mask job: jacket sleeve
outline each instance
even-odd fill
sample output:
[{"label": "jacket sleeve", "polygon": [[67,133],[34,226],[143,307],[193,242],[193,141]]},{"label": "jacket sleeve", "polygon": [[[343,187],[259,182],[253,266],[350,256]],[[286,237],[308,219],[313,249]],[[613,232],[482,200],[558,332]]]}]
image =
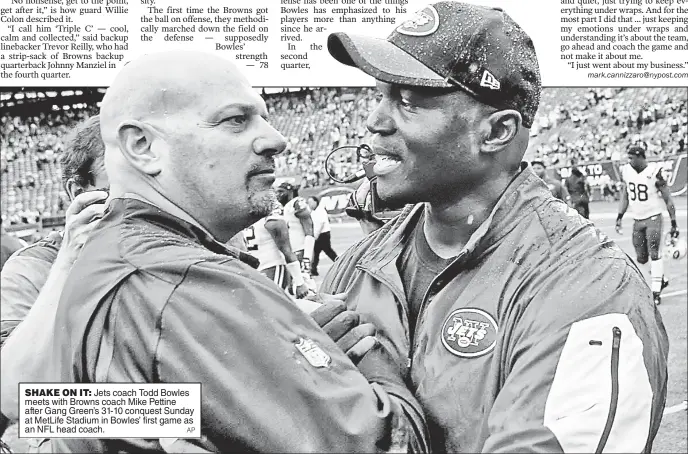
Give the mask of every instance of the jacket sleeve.
[{"label": "jacket sleeve", "polygon": [[329,294],[338,294],[346,291],[348,287],[353,281],[356,274],[356,265],[379,235],[378,231],[362,239],[348,249],[338,257],[326,274],[320,286],[319,292]]},{"label": "jacket sleeve", "polygon": [[51,263],[31,257],[16,256],[7,261],[0,274],[0,285],[2,289],[0,293],[1,333],[1,342],[3,343],[20,322],[24,320],[35,302],[51,268]]},{"label": "jacket sleeve", "polygon": [[[258,273],[231,262],[221,263],[204,262],[190,267],[184,279],[167,302],[160,323],[160,337],[155,357],[158,380],[165,382],[202,382],[202,440],[187,440],[206,449],[223,451],[252,450],[271,452],[364,452],[424,450],[424,440],[418,440],[418,434],[424,434],[424,427],[417,428],[402,399],[386,391],[384,386],[369,382],[309,316],[300,311],[278,287]],[[316,346],[306,353],[296,347],[305,338]]]},{"label": "jacket sleeve", "polygon": [[653,303],[651,293],[639,272],[622,258],[571,264],[548,276],[531,293],[519,296],[520,310],[509,317],[513,332],[505,334],[511,344],[502,362],[503,385],[488,417],[488,435],[483,452],[649,452],[660,423],[666,399],[668,340],[661,318]]},{"label": "jacket sleeve", "polygon": [[[405,365],[400,365],[387,348],[380,343],[377,348],[367,353],[357,366],[359,370],[369,382],[379,384],[391,395],[396,396],[403,405],[406,415],[414,421],[414,426],[419,430],[426,427],[424,412],[413,394],[408,388],[404,379],[408,372]],[[337,260],[330,269],[320,287],[322,293],[334,294],[346,292],[354,281],[357,273],[356,265],[369,249],[371,244],[376,240],[377,233],[363,239],[339,256]],[[429,438],[427,432],[418,432],[418,446],[413,449],[416,452],[428,449],[426,445]]]}]

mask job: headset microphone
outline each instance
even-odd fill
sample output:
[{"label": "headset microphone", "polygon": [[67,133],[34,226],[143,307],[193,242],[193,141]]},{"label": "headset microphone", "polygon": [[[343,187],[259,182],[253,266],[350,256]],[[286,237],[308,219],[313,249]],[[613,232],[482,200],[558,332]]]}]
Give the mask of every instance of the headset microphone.
[{"label": "headset microphone", "polygon": [[329,168],[329,160],[338,151],[351,148],[356,149],[356,153],[359,160],[364,164],[370,160],[372,156],[372,151],[370,147],[364,143],[360,145],[347,145],[335,148],[328,155],[325,161],[325,171],[330,179],[331,179],[337,183],[343,184],[347,184],[355,182],[361,179],[367,175],[365,168],[357,170],[353,175],[343,179],[339,179],[331,174]]}]

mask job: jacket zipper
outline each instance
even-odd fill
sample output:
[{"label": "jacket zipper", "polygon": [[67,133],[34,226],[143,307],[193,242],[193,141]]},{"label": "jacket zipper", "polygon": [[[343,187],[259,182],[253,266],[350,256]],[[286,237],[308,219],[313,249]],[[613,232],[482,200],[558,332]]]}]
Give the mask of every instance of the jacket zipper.
[{"label": "jacket zipper", "polygon": [[[405,296],[397,291],[396,287],[388,280],[387,280],[382,273],[377,273],[370,269],[361,266],[357,266],[357,270],[358,269],[376,279],[385,285],[394,295],[400,302],[405,300]],[[409,315],[408,307],[402,304],[402,309],[406,317],[407,323],[408,326],[410,320]],[[410,326],[408,328],[410,331]]]},{"label": "jacket zipper", "polygon": [[[424,309],[427,298],[430,290],[434,286],[437,279],[442,273],[441,273],[433,279],[425,294],[412,331],[411,332],[412,327],[410,325],[410,314],[407,301],[406,304],[401,304],[403,312],[406,317],[408,335],[409,351],[409,355],[407,359],[407,366],[410,372],[412,364],[412,360],[416,345],[416,333],[420,319],[420,316]],[[373,277],[388,287],[399,301],[406,301],[406,297],[398,292],[396,290],[395,286],[390,282],[380,273],[373,272],[372,270],[359,266],[357,268]]]},{"label": "jacket zipper", "polygon": [[613,424],[618,404],[619,390],[619,353],[621,337],[621,331],[617,326],[612,329],[613,335],[612,346],[611,365],[612,393],[609,411],[605,427],[596,449],[596,454],[602,453],[608,440]]},{"label": "jacket zipper", "polygon": [[415,319],[414,329],[412,333],[409,334],[413,336],[413,341],[410,347],[408,362],[409,369],[411,368],[414,354],[417,344],[417,332],[421,322],[422,315],[425,309],[429,295],[439,278],[444,275],[447,270],[460,260],[461,260],[466,253],[461,253],[441,272],[432,280],[425,293],[420,307]]}]

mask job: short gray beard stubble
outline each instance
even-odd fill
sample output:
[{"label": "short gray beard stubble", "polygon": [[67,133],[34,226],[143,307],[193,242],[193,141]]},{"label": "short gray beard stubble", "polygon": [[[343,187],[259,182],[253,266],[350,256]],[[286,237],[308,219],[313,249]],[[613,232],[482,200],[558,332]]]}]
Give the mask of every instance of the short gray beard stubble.
[{"label": "short gray beard stubble", "polygon": [[256,191],[249,187],[248,190],[248,197],[249,213],[252,219],[260,219],[268,215],[272,212],[275,203],[278,203],[275,194],[274,190],[266,191]]}]

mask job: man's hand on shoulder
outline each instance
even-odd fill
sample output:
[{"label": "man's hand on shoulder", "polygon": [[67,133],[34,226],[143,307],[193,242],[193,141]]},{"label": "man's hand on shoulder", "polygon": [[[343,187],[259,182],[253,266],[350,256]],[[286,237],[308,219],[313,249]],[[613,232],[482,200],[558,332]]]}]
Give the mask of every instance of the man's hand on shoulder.
[{"label": "man's hand on shoulder", "polygon": [[62,242],[57,260],[67,266],[71,266],[78,256],[83,246],[86,242],[102,217],[105,210],[105,201],[108,196],[107,192],[101,191],[88,191],[80,194],[74,198],[66,212],[66,223]]},{"label": "man's hand on shoulder", "polygon": [[375,337],[376,327],[371,323],[361,323],[359,314],[354,311],[347,310],[345,302],[346,294],[329,295],[321,294],[318,298],[322,304],[311,313],[312,317],[356,365],[377,343]]}]

